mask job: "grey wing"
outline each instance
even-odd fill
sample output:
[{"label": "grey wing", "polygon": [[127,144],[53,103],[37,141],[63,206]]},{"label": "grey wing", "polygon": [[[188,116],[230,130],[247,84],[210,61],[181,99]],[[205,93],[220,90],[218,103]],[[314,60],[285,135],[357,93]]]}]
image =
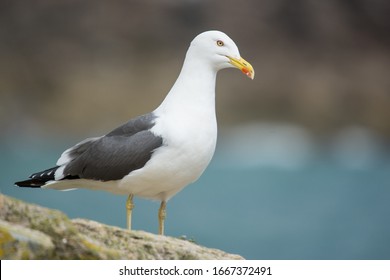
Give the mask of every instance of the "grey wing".
[{"label": "grey wing", "polygon": [[[105,137],[116,136],[131,136],[142,131],[152,128],[155,122],[156,117],[153,113],[149,113],[132,119],[108,133]],[[60,166],[66,164],[72,161],[82,154],[87,150],[97,141],[103,137],[103,136],[98,137],[88,138],[80,142],[74,146],[64,151],[61,156],[55,165]]]},{"label": "grey wing", "polygon": [[132,171],[143,167],[151,157],[154,150],[161,146],[163,142],[161,137],[154,135],[150,130],[143,130],[130,136],[126,135],[120,135],[120,133],[110,133],[84,146],[80,143],[79,149],[88,148],[81,154],[66,165],[63,172],[65,178],[68,176],[105,181],[121,179]]},{"label": "grey wing", "polygon": [[87,150],[88,150],[90,146],[101,138],[103,136],[99,137],[88,138],[80,142],[74,146],[64,151],[61,155],[56,164],[58,166],[64,165],[67,164],[75,159],[81,155]]},{"label": "grey wing", "polygon": [[130,120],[126,123],[120,126],[109,133],[105,136],[117,136],[122,135],[131,136],[141,131],[147,130],[151,129],[154,125],[157,117],[153,113],[150,113],[137,117]]}]

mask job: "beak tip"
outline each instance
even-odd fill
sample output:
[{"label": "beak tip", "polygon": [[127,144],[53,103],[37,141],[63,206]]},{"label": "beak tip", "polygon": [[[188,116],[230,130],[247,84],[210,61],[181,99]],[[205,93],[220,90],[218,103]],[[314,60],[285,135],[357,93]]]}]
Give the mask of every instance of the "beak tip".
[{"label": "beak tip", "polygon": [[248,77],[253,80],[255,75],[254,69],[253,68],[251,64],[242,58],[235,58],[228,56],[227,57],[229,58],[230,62],[230,64],[239,69]]},{"label": "beak tip", "polygon": [[254,79],[255,74],[253,70],[245,68],[243,68],[242,71],[246,76],[252,80]]}]

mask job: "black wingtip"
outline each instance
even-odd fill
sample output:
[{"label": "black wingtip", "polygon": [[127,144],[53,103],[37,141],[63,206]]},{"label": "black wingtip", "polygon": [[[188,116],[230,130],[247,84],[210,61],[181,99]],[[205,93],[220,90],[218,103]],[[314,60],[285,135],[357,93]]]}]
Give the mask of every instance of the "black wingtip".
[{"label": "black wingtip", "polygon": [[60,166],[56,166],[49,169],[39,172],[32,174],[28,180],[16,182],[15,183],[16,186],[21,187],[39,188],[46,184],[46,182],[53,180],[55,180],[55,172],[59,167]]},{"label": "black wingtip", "polygon": [[42,186],[46,183],[40,180],[34,179],[30,179],[28,180],[16,182],[14,184],[19,187],[23,187],[38,188],[42,187]]}]

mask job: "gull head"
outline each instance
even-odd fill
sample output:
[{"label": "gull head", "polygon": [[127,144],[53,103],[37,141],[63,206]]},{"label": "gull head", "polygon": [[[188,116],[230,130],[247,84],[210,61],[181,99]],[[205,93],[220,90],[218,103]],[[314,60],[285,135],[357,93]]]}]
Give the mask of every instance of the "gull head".
[{"label": "gull head", "polygon": [[205,63],[209,63],[214,69],[219,70],[227,68],[236,68],[242,71],[247,76],[252,79],[254,79],[255,72],[251,64],[241,57],[237,46],[231,38],[224,33],[219,31],[206,31],[195,37],[191,43],[187,56],[190,55],[199,59],[203,59]]}]

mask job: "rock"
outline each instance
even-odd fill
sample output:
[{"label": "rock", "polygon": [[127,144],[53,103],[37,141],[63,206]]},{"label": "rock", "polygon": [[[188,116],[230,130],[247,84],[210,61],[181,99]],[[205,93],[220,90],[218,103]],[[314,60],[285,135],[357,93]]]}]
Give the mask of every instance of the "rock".
[{"label": "rock", "polygon": [[39,259],[52,255],[55,247],[50,237],[45,234],[38,231],[29,229],[19,225],[9,223],[4,221],[0,221],[0,255],[2,259]]},{"label": "rock", "polygon": [[0,194],[0,259],[173,259],[243,259],[241,256],[227,253],[220,250],[203,247],[186,240],[170,237],[157,235],[141,231],[130,231],[120,228],[106,225],[93,221],[82,219],[71,220],[62,212],[23,202]]}]

